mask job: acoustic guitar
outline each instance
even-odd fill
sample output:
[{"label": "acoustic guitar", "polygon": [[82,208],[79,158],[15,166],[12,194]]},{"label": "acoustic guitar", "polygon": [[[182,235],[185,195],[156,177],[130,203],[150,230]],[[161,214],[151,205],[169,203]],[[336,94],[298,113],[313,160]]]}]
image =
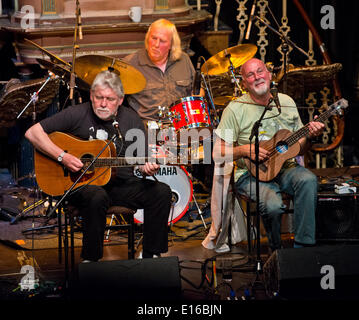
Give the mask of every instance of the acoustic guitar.
[{"label": "acoustic guitar", "polygon": [[[285,161],[298,155],[300,151],[299,139],[309,135],[308,124],[297,131],[293,133],[286,129],[279,130],[270,140],[262,141],[259,143],[259,147],[265,149],[270,152],[270,157],[265,161],[261,161],[259,164],[259,180],[264,182],[272,180],[277,176]],[[319,115],[314,121],[318,121],[323,122],[333,115],[337,114],[342,115],[342,109],[348,108],[348,101],[344,99],[341,99],[329,106],[327,110]],[[255,161],[248,158],[244,159],[244,160],[247,167],[251,174],[256,178],[256,168]]]},{"label": "acoustic guitar", "polygon": [[164,153],[159,153],[149,157],[116,157],[116,150],[114,144],[110,143],[99,158],[91,165],[92,161],[105,146],[108,141],[100,140],[82,140],[68,134],[60,132],[54,132],[49,134],[50,140],[65,151],[79,158],[84,163],[83,170],[75,173],[71,172],[59,162],[36,150],[34,156],[34,166],[36,178],[39,188],[45,193],[52,196],[59,196],[65,193],[81,175],[83,171],[91,164],[90,168],[77,183],[74,189],[86,184],[102,186],[108,183],[112,176],[112,172],[111,168],[122,167],[131,167],[148,162],[153,162],[165,165],[188,165],[191,160],[187,157],[178,158]]}]

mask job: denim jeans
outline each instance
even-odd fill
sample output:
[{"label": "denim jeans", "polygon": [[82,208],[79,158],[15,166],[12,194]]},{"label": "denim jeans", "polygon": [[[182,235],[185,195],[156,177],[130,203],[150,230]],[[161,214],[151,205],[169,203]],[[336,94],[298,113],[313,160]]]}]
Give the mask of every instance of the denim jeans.
[{"label": "denim jeans", "polygon": [[[295,242],[310,245],[315,244],[315,214],[317,202],[317,191],[318,187],[317,178],[310,170],[298,165],[290,168],[282,169],[275,179],[268,182],[259,182],[259,210],[267,234],[270,247],[274,250],[281,247],[281,216],[285,209],[280,192],[284,192],[293,196],[294,210],[294,220],[293,218]],[[256,185],[255,178],[247,172],[240,177],[236,183],[236,187],[239,193],[250,196],[252,200],[256,201]]]}]

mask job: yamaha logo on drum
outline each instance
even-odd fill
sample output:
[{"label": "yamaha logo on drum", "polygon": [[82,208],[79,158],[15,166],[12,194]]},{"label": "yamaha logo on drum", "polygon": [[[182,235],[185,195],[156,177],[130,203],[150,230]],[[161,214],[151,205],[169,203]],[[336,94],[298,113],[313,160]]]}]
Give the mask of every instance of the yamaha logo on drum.
[{"label": "yamaha logo on drum", "polygon": [[157,176],[158,175],[162,176],[163,175],[167,175],[171,176],[174,175],[178,175],[177,170],[178,169],[174,166],[169,166],[165,167],[161,167],[155,175]]}]

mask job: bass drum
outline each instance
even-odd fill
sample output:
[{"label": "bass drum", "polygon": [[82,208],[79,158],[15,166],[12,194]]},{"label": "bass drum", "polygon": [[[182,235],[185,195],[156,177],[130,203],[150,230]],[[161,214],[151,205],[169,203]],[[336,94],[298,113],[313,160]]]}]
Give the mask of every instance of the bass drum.
[{"label": "bass drum", "polygon": [[[189,204],[192,199],[193,193],[193,189],[192,182],[189,178],[189,175],[185,168],[181,166],[161,166],[161,167],[155,176],[158,181],[165,183],[171,188],[172,192],[172,201],[173,205],[171,208],[169,217],[168,224],[174,223],[181,219],[188,210]],[[135,222],[139,223],[143,223],[144,219],[144,209],[138,209],[135,214],[134,217]],[[152,177],[147,177],[147,179],[155,179]]]}]

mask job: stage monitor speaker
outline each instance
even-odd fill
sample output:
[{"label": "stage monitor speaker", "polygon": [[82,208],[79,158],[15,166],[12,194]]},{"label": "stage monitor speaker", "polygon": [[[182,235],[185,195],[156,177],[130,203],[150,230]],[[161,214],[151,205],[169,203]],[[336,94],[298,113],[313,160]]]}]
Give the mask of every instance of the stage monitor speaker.
[{"label": "stage monitor speaker", "polygon": [[180,298],[181,294],[181,284],[178,257],[160,257],[162,258],[145,259],[123,260],[94,262],[88,263],[80,263],[78,270],[78,283],[73,289],[74,298],[85,299],[111,299],[134,300],[175,300]]},{"label": "stage monitor speaker", "polygon": [[316,214],[316,236],[317,242],[332,242],[347,241],[345,242],[354,241],[359,241],[359,212],[357,208],[357,200],[353,195],[347,194],[338,195],[334,194],[332,195],[318,195],[318,202]]},{"label": "stage monitor speaker", "polygon": [[312,299],[337,300],[359,298],[359,245],[351,244],[352,245],[337,244],[330,246],[323,246],[299,248],[291,248],[276,250],[266,262],[263,268],[263,272],[266,290],[268,296],[291,300],[314,300]]}]

